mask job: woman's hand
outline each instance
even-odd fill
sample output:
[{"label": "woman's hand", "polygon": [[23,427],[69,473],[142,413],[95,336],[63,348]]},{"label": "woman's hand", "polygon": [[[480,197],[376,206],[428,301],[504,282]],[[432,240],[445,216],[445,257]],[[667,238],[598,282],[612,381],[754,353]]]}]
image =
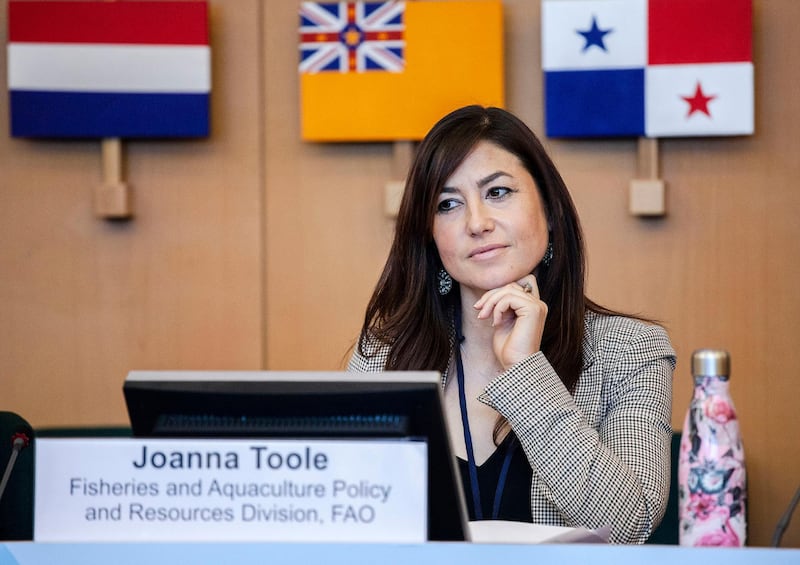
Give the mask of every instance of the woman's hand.
[{"label": "woman's hand", "polygon": [[529,275],[516,282],[487,292],[473,305],[478,311],[478,319],[487,319],[491,317],[494,329],[493,344],[494,353],[505,370],[541,349],[541,343],[548,307],[540,298],[537,283],[534,275]]}]

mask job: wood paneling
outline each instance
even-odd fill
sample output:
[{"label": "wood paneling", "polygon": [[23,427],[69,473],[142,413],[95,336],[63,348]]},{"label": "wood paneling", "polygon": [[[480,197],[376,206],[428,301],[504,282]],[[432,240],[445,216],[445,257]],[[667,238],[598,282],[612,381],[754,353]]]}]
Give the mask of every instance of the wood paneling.
[{"label": "wood paneling", "polygon": [[386,256],[393,228],[393,221],[383,215],[383,185],[392,175],[392,148],[390,144],[313,144],[300,142],[296,45],[297,3],[270,3],[263,16],[264,38],[264,81],[266,124],[266,190],[265,204],[266,288],[265,319],[266,367],[273,369],[332,369],[342,367],[360,326],[365,306]]},{"label": "wood paneling", "polygon": [[[259,40],[256,19],[258,3],[238,2],[235,11],[211,6],[213,57],[212,134],[207,140],[125,141],[126,179],[133,191],[135,219],[121,224],[95,218],[91,196],[102,175],[100,141],[48,141],[9,139],[5,49],[0,70],[0,236],[0,404],[25,416],[34,426],[111,424],[127,422],[121,386],[130,369],[186,368],[257,369],[262,363],[261,201],[259,68],[256,56]],[[0,30],[5,45],[6,1],[0,5]]]}]

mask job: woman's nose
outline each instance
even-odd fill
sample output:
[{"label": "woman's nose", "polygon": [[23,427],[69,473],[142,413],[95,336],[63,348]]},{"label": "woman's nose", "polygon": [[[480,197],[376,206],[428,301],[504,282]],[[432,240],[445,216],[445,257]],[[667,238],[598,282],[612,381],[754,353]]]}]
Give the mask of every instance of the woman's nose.
[{"label": "woman's nose", "polygon": [[487,207],[481,204],[477,204],[469,207],[467,223],[467,228],[470,234],[477,235],[492,230],[494,226],[494,221],[492,217],[491,212]]}]

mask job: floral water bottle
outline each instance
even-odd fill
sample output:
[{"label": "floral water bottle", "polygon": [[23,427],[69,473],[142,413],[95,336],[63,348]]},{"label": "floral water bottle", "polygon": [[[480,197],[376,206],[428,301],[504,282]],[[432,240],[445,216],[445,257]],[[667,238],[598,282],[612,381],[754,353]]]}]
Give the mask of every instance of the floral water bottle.
[{"label": "floral water bottle", "polygon": [[679,544],[686,546],[744,546],[746,538],[746,475],[743,448],[736,414],[729,390],[730,359],[727,351],[703,349],[692,354],[692,372],[694,379],[694,394],[683,425],[678,466]]}]

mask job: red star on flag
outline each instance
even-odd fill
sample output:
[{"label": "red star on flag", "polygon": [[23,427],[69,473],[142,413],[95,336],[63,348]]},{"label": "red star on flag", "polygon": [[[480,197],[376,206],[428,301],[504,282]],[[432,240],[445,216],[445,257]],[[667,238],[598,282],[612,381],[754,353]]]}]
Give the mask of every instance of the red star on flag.
[{"label": "red star on flag", "polygon": [[683,96],[682,97],[690,106],[687,116],[688,119],[693,113],[698,111],[703,113],[710,117],[711,115],[708,108],[708,103],[717,97],[715,95],[707,96],[703,93],[700,82],[698,82],[693,97]]}]

